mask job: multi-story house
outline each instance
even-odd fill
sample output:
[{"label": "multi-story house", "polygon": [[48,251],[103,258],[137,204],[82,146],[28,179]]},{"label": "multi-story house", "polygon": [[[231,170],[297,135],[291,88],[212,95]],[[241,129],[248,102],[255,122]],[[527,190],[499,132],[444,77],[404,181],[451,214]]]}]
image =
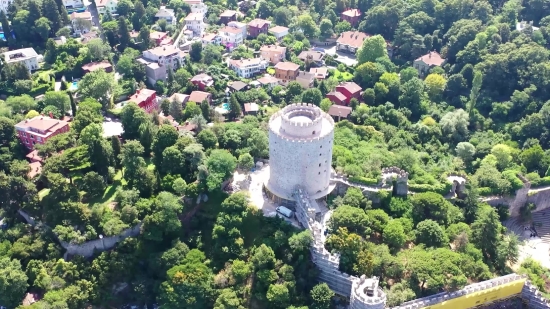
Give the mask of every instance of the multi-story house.
[{"label": "multi-story house", "polygon": [[254,58],[250,59],[230,60],[229,59],[228,64],[229,68],[233,69],[239,77],[245,78],[249,78],[257,74],[262,73],[267,69],[268,65],[268,61],[261,58]]},{"label": "multi-story house", "polygon": [[360,100],[362,88],[354,82],[346,82],[336,86],[335,90],[327,94],[326,97],[332,102],[338,105],[348,106],[352,98]]},{"label": "multi-story house", "polygon": [[158,101],[156,95],[156,91],[148,89],[138,89],[135,94],[130,97],[128,101],[136,103],[139,107],[143,109],[148,113],[150,113],[157,109],[158,105]]},{"label": "multi-story house", "polygon": [[85,11],[83,12],[73,12],[70,16],[71,23],[74,33],[80,36],[81,34],[86,33],[90,31],[92,26],[92,16],[90,12],[89,11]]},{"label": "multi-story house", "polygon": [[361,13],[359,9],[350,9],[341,13],[341,20],[344,21],[348,21],[352,26],[353,27],[357,26],[359,22],[361,17]]},{"label": "multi-story house", "polygon": [[250,37],[255,38],[260,34],[262,33],[267,34],[271,22],[266,20],[260,19],[254,19],[248,23],[248,34]]},{"label": "multi-story house", "polygon": [[322,66],[324,62],[323,60],[325,56],[325,54],[319,51],[311,50],[306,50],[308,51],[303,51],[298,55],[298,59],[302,60],[303,62],[312,66]]},{"label": "multi-story house", "polygon": [[228,25],[220,29],[218,33],[221,38],[221,42],[228,50],[232,50],[243,43],[246,36],[246,24],[241,23],[237,22],[230,22]]},{"label": "multi-story house", "polygon": [[202,36],[202,35],[205,31],[207,27],[207,25],[204,21],[204,15],[200,13],[190,13],[184,20],[186,28],[192,31],[193,31],[194,35],[197,36]]},{"label": "multi-story house", "polygon": [[[355,31],[348,31],[340,34],[338,38],[336,47],[337,51],[347,52],[355,54],[362,45],[364,40],[371,36],[363,32]],[[391,58],[393,54],[393,48],[391,44],[386,40],[386,49],[389,57]]]},{"label": "multi-story house", "polygon": [[[167,32],[163,32],[153,31],[151,32],[150,33],[150,39],[155,42],[156,47],[157,46],[161,46],[168,45],[173,43],[172,39]],[[139,31],[138,34],[139,36]]]},{"label": "multi-story house", "polygon": [[28,148],[32,150],[35,144],[43,144],[50,138],[58,134],[68,132],[69,130],[69,123],[65,121],[56,119],[41,115],[33,118],[24,120],[15,125],[19,140]]},{"label": "multi-story house", "polygon": [[445,62],[445,60],[439,53],[435,51],[431,51],[431,52],[416,59],[413,63],[414,68],[417,70],[420,76],[423,76],[427,74],[431,68],[438,66],[442,66]]},{"label": "multi-story house", "polygon": [[289,28],[281,26],[276,26],[269,29],[268,32],[274,35],[277,39],[279,41],[285,36],[289,34]]},{"label": "multi-story house", "polygon": [[290,62],[279,62],[274,66],[275,70],[275,77],[281,80],[285,84],[290,81],[294,81],[298,75],[300,66],[297,64]]},{"label": "multi-story house", "polygon": [[197,86],[199,90],[203,91],[208,87],[210,87],[214,85],[214,81],[212,77],[207,74],[202,73],[204,74],[200,74],[196,75],[190,79],[191,83]]},{"label": "multi-story house", "polygon": [[188,99],[189,102],[194,102],[198,104],[200,104],[204,101],[207,101],[210,105],[212,102],[212,94],[207,92],[201,91],[192,91]]},{"label": "multi-story house", "polygon": [[315,75],[315,74],[308,72],[303,71],[299,71],[297,76],[295,80],[305,89],[308,89],[314,87]]},{"label": "multi-story house", "polygon": [[261,57],[267,60],[269,60],[272,64],[276,64],[284,60],[285,58],[286,51],[286,47],[275,45],[265,45],[261,47],[260,52]]},{"label": "multi-story house", "polygon": [[110,73],[114,70],[110,62],[106,60],[104,60],[100,62],[94,62],[83,65],[82,68],[85,74],[98,70],[103,70],[108,73]]},{"label": "multi-story house", "polygon": [[111,13],[116,13],[117,10],[118,0],[97,0],[96,5],[97,5],[97,9],[99,14],[105,14],[107,10]]},{"label": "multi-story house", "polygon": [[180,67],[183,66],[186,53],[172,45],[165,45],[144,51],[141,58],[138,58],[137,61],[145,65],[147,78],[153,84],[155,84],[157,80],[166,80],[168,69],[175,70]]},{"label": "multi-story house", "polygon": [[177,19],[173,9],[167,9],[165,6],[161,6],[157,13],[155,15],[155,19],[157,20],[162,19],[166,20],[168,24],[170,24],[174,25],[177,23]]},{"label": "multi-story house", "polygon": [[222,39],[220,35],[215,33],[207,33],[209,34],[204,34],[201,39],[203,46],[210,44],[220,45],[222,43]]},{"label": "multi-story house", "polygon": [[190,6],[192,14],[193,13],[199,13],[204,15],[202,16],[206,16],[208,9],[207,5],[201,0],[184,0],[184,2],[188,4]]},{"label": "multi-story house", "polygon": [[225,11],[221,13],[219,17],[220,19],[220,23],[225,25],[232,21],[237,21],[237,12],[232,10],[225,10]]},{"label": "multi-story house", "polygon": [[27,67],[29,71],[33,71],[39,69],[39,63],[43,62],[43,56],[36,53],[36,51],[32,48],[25,48],[21,49],[15,50],[3,53],[4,59],[4,63],[8,64],[13,63],[22,62]]}]

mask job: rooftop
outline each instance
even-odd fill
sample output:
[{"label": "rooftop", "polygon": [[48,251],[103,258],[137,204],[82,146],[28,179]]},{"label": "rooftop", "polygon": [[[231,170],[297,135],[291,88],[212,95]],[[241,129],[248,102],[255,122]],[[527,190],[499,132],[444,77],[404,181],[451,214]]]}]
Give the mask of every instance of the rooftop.
[{"label": "rooftop", "polygon": [[182,104],[188,102],[189,100],[189,95],[180,93],[174,93],[169,99],[170,101],[174,101],[178,102]]},{"label": "rooftop", "polygon": [[248,26],[258,28],[262,28],[266,25],[270,25],[271,23],[272,22],[262,19],[254,19],[248,23]]},{"label": "rooftop", "polygon": [[312,73],[303,71],[299,71],[299,73],[296,78],[298,80],[304,80],[309,81],[311,82],[315,77],[316,76]]},{"label": "rooftop", "polygon": [[328,75],[328,68],[326,67],[323,67],[319,68],[310,68],[310,70],[309,72],[314,74],[316,78],[323,79]]},{"label": "rooftop", "polygon": [[330,95],[336,97],[337,99],[341,101],[345,101],[347,99],[345,95],[338,91],[334,91],[327,93],[327,97],[328,96]]},{"label": "rooftop", "polygon": [[245,112],[257,112],[259,109],[259,105],[255,103],[246,103],[245,102],[244,107]]},{"label": "rooftop", "polygon": [[45,116],[40,115],[33,118],[24,120],[15,125],[16,128],[22,130],[30,129],[35,131],[46,132],[42,135],[48,135],[54,132],[68,124],[68,122],[61,120],[55,119]]},{"label": "rooftop", "polygon": [[237,14],[237,12],[233,10],[226,10],[220,14],[220,17],[231,17]]},{"label": "rooftop", "polygon": [[145,89],[138,89],[136,92],[136,93],[129,97],[128,101],[129,101],[133,102],[137,104],[141,103],[145,101],[150,97],[155,94],[156,94],[156,91],[144,88]]},{"label": "rooftop", "polygon": [[7,63],[15,62],[39,56],[33,48],[22,48],[24,49],[19,49],[3,53],[5,59]]},{"label": "rooftop", "polygon": [[309,50],[307,51],[303,51],[298,55],[298,59],[305,61],[309,58],[308,57],[313,61],[321,61],[324,57],[325,56],[323,52],[313,50]]},{"label": "rooftop", "polygon": [[300,66],[297,64],[290,62],[279,62],[273,67],[276,69],[288,71],[294,71],[299,70]]},{"label": "rooftop", "polygon": [[85,33],[81,35],[81,43],[84,44],[88,43],[90,40],[95,39],[100,37],[96,31],[91,31],[86,33]]},{"label": "rooftop", "polygon": [[353,93],[360,92],[362,89],[359,85],[353,82],[345,82],[338,85],[337,88],[341,87],[345,89],[349,92],[353,94]]},{"label": "rooftop", "polygon": [[213,33],[209,33],[204,35],[203,34],[202,40],[205,41],[211,41],[215,39],[217,35],[218,34]]},{"label": "rooftop", "polygon": [[98,7],[102,7],[106,6],[109,1],[110,3],[110,1],[115,3],[116,5],[118,2],[118,0],[98,0],[96,3]]},{"label": "rooftop", "polygon": [[253,66],[261,64],[262,62],[266,62],[267,61],[261,58],[252,58],[250,59],[230,60],[230,64],[238,68],[250,66]]},{"label": "rooftop", "polygon": [[289,28],[281,26],[277,26],[270,28],[268,31],[271,33],[276,33],[274,34],[286,32],[290,29]]},{"label": "rooftop", "polygon": [[278,83],[279,81],[279,79],[270,75],[266,75],[256,80],[259,82],[264,85],[267,84]]},{"label": "rooftop", "polygon": [[40,156],[39,155],[37,150],[32,150],[28,155],[27,153],[26,158],[32,161],[36,161],[41,162],[43,161],[43,158]]},{"label": "rooftop", "polygon": [[94,62],[83,65],[82,68],[83,70],[91,72],[100,69],[105,69],[113,66],[106,60],[103,61],[99,62]]},{"label": "rooftop", "polygon": [[225,26],[218,31],[221,32],[226,32],[236,34],[241,34],[242,32],[242,30],[238,28],[229,26]]},{"label": "rooftop", "polygon": [[285,53],[286,51],[286,47],[281,46],[277,45],[263,45],[260,49],[260,51],[276,52]]},{"label": "rooftop", "polygon": [[183,20],[188,21],[193,21],[202,20],[204,19],[204,15],[200,13],[189,13],[185,19]]},{"label": "rooftop", "polygon": [[329,115],[338,117],[347,118],[352,111],[352,108],[348,106],[344,106],[333,104],[329,109],[328,113]]},{"label": "rooftop", "polygon": [[[154,40],[158,40],[163,38],[167,36],[168,34],[167,32],[163,32],[154,31],[150,32],[150,38]],[[139,31],[138,34],[139,36]]]},{"label": "rooftop", "polygon": [[70,19],[73,20],[78,19],[82,19],[91,20],[92,18],[92,16],[90,12],[89,11],[85,11],[83,12],[74,12],[71,14],[70,15]]},{"label": "rooftop", "polygon": [[161,6],[157,13],[156,13],[155,17],[173,17],[175,16],[174,11],[173,9],[168,9],[164,6]]},{"label": "rooftop", "polygon": [[171,45],[166,45],[168,46],[161,46],[157,47],[144,51],[145,52],[143,53],[148,52],[158,57],[165,56],[169,56],[177,54],[181,52],[181,50],[175,46]]},{"label": "rooftop", "polygon": [[249,86],[245,83],[240,81],[234,81],[228,86],[231,88],[236,91],[240,91],[244,89]]},{"label": "rooftop", "polygon": [[438,52],[432,51],[427,54],[422,56],[415,60],[416,61],[421,61],[431,66],[438,66],[442,65],[445,61]]},{"label": "rooftop", "polygon": [[239,28],[239,29],[247,26],[246,24],[241,22],[236,21],[232,21],[228,23],[228,26],[232,27]]},{"label": "rooftop", "polygon": [[363,42],[366,38],[370,37],[371,36],[367,34],[362,32],[356,31],[346,31],[348,32],[344,32],[337,38],[337,43],[345,45],[348,45],[357,48],[361,47]]},{"label": "rooftop", "polygon": [[359,9],[350,9],[343,12],[342,11],[342,15],[348,16],[351,17],[356,17],[361,16],[361,13]]},{"label": "rooftop", "polygon": [[202,103],[205,100],[209,101],[208,100],[211,95],[210,93],[201,91],[192,91],[189,97],[189,101],[194,102],[198,104]]}]

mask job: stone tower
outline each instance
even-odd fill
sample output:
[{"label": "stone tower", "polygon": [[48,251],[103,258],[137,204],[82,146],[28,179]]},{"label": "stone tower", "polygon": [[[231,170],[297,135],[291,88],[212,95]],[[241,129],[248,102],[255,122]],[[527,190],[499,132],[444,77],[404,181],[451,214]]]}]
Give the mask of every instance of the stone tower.
[{"label": "stone tower", "polygon": [[269,134],[270,176],[265,186],[273,194],[283,199],[292,200],[296,185],[301,185],[310,198],[316,199],[327,195],[330,190],[329,182],[330,182],[334,130],[334,122],[332,118],[318,107],[311,104],[300,103],[287,106],[270,117],[269,126]]}]

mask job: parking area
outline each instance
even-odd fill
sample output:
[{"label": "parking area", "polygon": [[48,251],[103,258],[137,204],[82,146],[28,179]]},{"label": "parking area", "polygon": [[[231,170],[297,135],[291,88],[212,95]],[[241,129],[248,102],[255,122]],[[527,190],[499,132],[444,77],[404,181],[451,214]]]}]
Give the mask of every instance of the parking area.
[{"label": "parking area", "polygon": [[357,64],[357,62],[356,58],[354,54],[340,52],[336,51],[336,45],[332,46],[321,46],[315,47],[315,50],[322,51],[324,51],[326,54],[334,56],[334,55],[338,55],[335,59],[335,60],[348,66],[353,66]]}]

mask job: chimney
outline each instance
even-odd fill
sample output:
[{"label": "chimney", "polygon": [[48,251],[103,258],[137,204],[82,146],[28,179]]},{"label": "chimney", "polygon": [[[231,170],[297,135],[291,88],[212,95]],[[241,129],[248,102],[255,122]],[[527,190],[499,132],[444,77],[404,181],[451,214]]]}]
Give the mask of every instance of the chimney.
[{"label": "chimney", "polygon": [[52,118],[53,120],[54,116],[53,118],[53,114],[50,110],[49,114],[50,118]]},{"label": "chimney", "polygon": [[431,58],[431,53],[432,55],[431,51],[429,54],[429,58]]},{"label": "chimney", "polygon": [[139,94],[141,89],[138,89],[137,92],[137,94]]}]

